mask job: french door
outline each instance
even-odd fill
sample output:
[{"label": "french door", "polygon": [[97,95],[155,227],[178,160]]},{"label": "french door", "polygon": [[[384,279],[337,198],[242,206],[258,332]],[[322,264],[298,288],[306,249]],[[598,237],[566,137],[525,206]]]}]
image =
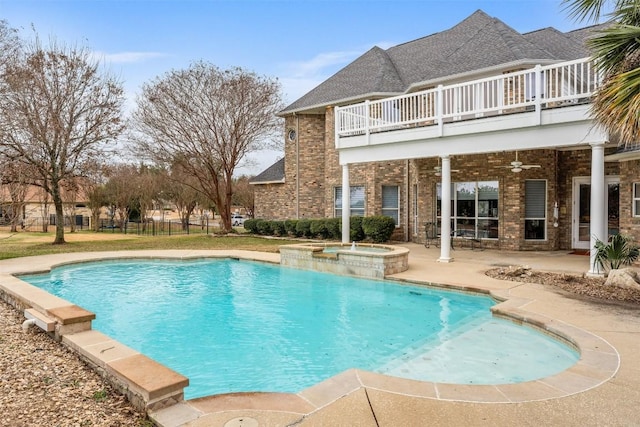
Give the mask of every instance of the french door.
[{"label": "french door", "polygon": [[[572,247],[578,249],[590,249],[590,241],[591,183],[590,177],[574,177],[573,182],[573,206]],[[605,213],[605,219],[607,222],[607,232],[609,236],[618,233],[619,225],[619,177],[615,176],[606,176],[605,181],[607,195],[603,201]]]}]

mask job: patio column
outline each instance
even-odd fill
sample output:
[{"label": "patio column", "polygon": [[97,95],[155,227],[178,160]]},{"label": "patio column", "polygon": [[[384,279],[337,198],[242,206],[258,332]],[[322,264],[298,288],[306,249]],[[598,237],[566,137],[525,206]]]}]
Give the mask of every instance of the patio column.
[{"label": "patio column", "polygon": [[450,257],[451,241],[451,172],[450,159],[449,155],[443,155],[441,158],[441,217],[440,234],[441,244],[440,248],[441,252],[438,262],[450,262],[454,260]]},{"label": "patio column", "polygon": [[350,195],[349,172],[349,167],[347,163],[342,166],[342,199],[341,203],[342,209],[342,243],[349,243],[350,239]]},{"label": "patio column", "polygon": [[592,149],[591,170],[590,221],[590,264],[588,274],[601,276],[604,273],[598,265],[594,266],[595,256],[595,252],[594,247],[597,240],[606,242],[607,238],[607,233],[605,209],[605,200],[606,194],[604,162],[604,142],[590,143]]}]

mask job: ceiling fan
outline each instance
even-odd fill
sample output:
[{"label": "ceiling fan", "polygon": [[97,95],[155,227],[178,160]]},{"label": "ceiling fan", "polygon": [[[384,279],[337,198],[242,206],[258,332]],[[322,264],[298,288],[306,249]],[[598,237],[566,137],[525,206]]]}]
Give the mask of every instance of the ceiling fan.
[{"label": "ceiling fan", "polygon": [[515,161],[513,161],[507,166],[499,166],[505,168],[509,168],[512,172],[517,173],[521,172],[522,170],[526,170],[534,168],[539,168],[542,166],[538,165],[526,165],[522,163],[522,162],[518,160],[518,152],[516,151]]},{"label": "ceiling fan", "polygon": [[[438,158],[438,162],[437,166],[434,166],[433,171],[434,175],[439,177],[440,176],[441,176],[442,169],[440,163],[440,158]],[[460,171],[456,169],[451,169],[452,174],[453,173],[458,172]]]}]

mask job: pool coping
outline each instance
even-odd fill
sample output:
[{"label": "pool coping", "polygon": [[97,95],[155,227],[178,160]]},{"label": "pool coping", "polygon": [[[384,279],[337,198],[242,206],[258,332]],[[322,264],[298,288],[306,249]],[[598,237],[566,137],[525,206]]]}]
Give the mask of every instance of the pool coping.
[{"label": "pool coping", "polygon": [[521,324],[525,324],[562,340],[580,350],[580,359],[572,367],[552,376],[517,384],[487,385],[445,384],[399,378],[355,369],[348,370],[295,394],[271,393],[237,393],[184,400],[183,390],[188,384],[188,379],[145,356],[90,328],[92,313],[50,294],[19,279],[15,275],[47,272],[56,267],[75,263],[121,259],[172,259],[227,258],[266,262],[278,264],[280,255],[266,253],[236,250],[208,251],[204,250],[158,250],[150,251],[97,252],[48,255],[27,258],[0,261],[0,297],[21,311],[28,309],[55,323],[54,331],[50,333],[75,352],[96,370],[107,377],[137,406],[146,409],[154,421],[163,426],[178,426],[194,420],[204,421],[219,412],[258,410],[267,410],[281,413],[284,418],[293,421],[318,411],[345,396],[354,394],[363,389],[374,389],[405,396],[446,401],[485,403],[513,403],[556,399],[591,390],[612,378],[620,368],[620,357],[616,349],[604,339],[592,333],[561,321],[528,311],[524,308],[532,300],[510,297],[507,290],[492,290],[456,285],[441,284],[390,277],[392,280],[453,290],[491,295],[499,303],[492,308],[493,314]]}]

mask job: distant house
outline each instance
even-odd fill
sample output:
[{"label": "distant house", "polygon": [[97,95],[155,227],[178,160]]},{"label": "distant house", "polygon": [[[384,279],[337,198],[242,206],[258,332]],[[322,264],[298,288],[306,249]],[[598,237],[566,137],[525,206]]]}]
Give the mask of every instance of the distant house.
[{"label": "distant house", "polygon": [[550,27],[523,34],[479,10],[450,29],[386,49],[373,48],[280,112],[285,120],[285,158],[255,178],[256,218],[342,217],[345,224],[351,215],[389,215],[397,221],[396,240],[424,242],[426,229],[442,237],[440,261],[451,260],[450,239],[472,238],[482,242],[484,247],[517,250],[564,250],[592,248],[595,240],[620,232],[640,238],[640,150],[618,151],[619,141],[595,125],[589,114],[591,97],[600,82],[584,45],[594,26],[564,33]]},{"label": "distant house", "polygon": [[[23,198],[12,199],[9,185],[0,185],[0,226],[7,226],[15,218],[20,227],[33,231],[38,231],[43,223],[50,225],[56,225],[55,208],[50,196],[40,187],[30,185],[23,188]],[[65,216],[65,225],[70,225],[72,221],[77,227],[89,227],[90,210],[87,206],[87,198],[83,191],[69,191],[63,188],[62,192],[63,200],[63,208]],[[17,214],[12,212],[17,209]]]}]

